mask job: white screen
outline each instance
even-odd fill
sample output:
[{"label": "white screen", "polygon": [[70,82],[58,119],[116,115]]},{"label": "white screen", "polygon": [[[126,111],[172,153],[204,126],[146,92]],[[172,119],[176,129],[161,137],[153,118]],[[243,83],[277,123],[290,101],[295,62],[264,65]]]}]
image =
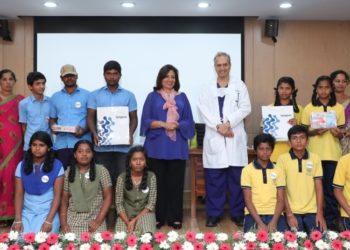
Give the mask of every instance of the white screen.
[{"label": "white screen", "polygon": [[[105,85],[103,74],[103,65],[110,60],[117,60],[122,66],[122,76],[120,85],[134,93],[138,104],[138,116],[140,120],[144,101],[148,93],[152,91],[160,68],[166,64],[173,64],[179,71],[180,91],[185,92],[189,99],[195,121],[199,122],[196,105],[201,88],[210,82],[215,83],[216,76],[213,64],[213,58],[217,52],[222,51],[231,55],[231,74],[240,79],[241,75],[241,34],[160,34],[129,33],[115,34],[85,33],[81,34],[61,33],[37,33],[37,70],[43,73],[47,79],[45,95],[50,96],[64,86],[59,77],[61,66],[65,64],[73,64],[78,72],[78,85],[83,88],[92,91]],[[141,143],[139,136],[139,129],[137,129],[135,143]]]}]

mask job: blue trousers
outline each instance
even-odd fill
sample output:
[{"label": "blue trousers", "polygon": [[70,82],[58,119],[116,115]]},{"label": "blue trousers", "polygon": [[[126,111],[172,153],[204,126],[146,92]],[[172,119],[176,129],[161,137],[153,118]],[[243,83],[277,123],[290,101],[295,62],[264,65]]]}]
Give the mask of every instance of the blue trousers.
[{"label": "blue trousers", "polygon": [[[246,214],[248,215],[245,215],[243,229],[244,227],[244,232],[247,232],[251,230],[257,229],[258,226],[253,218],[250,214]],[[285,219],[283,215],[281,215],[278,222],[277,226],[277,230],[281,232],[283,232],[287,230],[288,226]],[[261,219],[264,223],[266,226],[272,220],[273,216],[274,215],[259,215]]]},{"label": "blue trousers", "polygon": [[303,231],[309,233],[310,233],[314,230],[320,230],[320,229],[316,224],[316,214],[312,213],[307,213],[309,214],[294,214],[295,218],[296,217],[298,224],[298,231]]},{"label": "blue trousers", "polygon": [[340,215],[339,214],[338,204],[334,195],[333,190],[333,178],[335,173],[337,162],[333,161],[322,161],[323,175],[323,188],[325,200],[325,204],[324,213],[326,221],[328,227],[335,224]]},{"label": "blue trousers", "polygon": [[350,219],[347,217],[341,217],[341,221],[343,225],[345,230],[350,230]]},{"label": "blue trousers", "polygon": [[227,194],[229,194],[229,209],[231,217],[238,217],[244,215],[244,201],[243,194],[241,188],[240,182],[241,174],[243,167],[234,167],[230,166],[230,167],[222,169],[204,169],[205,175],[206,202],[206,211],[208,216],[219,217],[223,215],[224,211],[224,207],[226,200]]}]

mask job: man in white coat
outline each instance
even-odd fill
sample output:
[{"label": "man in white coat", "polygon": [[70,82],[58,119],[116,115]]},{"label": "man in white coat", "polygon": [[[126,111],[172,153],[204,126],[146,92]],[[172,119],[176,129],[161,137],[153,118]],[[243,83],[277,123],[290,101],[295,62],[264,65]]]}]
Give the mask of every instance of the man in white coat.
[{"label": "man in white coat", "polygon": [[227,194],[229,194],[229,205],[231,218],[234,223],[239,226],[243,225],[244,211],[244,201],[240,183],[242,168],[248,164],[247,147],[247,137],[244,126],[244,119],[251,113],[251,107],[249,95],[245,83],[238,79],[234,79],[230,76],[231,62],[230,57],[227,53],[219,52],[214,58],[214,64],[217,75],[217,82],[206,86],[200,96],[198,104],[199,113],[206,127],[203,145],[203,161],[205,176],[206,197],[207,227],[215,227],[222,217]]}]

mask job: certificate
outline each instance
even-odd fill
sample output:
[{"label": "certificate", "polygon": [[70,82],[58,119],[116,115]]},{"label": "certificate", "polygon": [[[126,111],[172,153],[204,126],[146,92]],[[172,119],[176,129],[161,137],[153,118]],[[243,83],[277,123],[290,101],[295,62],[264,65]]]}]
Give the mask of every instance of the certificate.
[{"label": "certificate", "polygon": [[336,114],[335,112],[313,112],[311,113],[310,122],[310,127],[314,129],[327,128],[332,128],[337,127],[337,123]]},{"label": "certificate", "polygon": [[128,107],[120,106],[122,107],[97,107],[97,129],[100,146],[123,145],[129,145],[130,141],[129,134],[129,112]]},{"label": "certificate", "polygon": [[288,141],[288,134],[287,136],[288,131],[291,127],[290,123],[289,125],[289,120],[294,118],[294,115],[293,106],[287,105],[289,106],[262,106],[263,129],[263,133],[267,133],[273,135],[277,141]]}]

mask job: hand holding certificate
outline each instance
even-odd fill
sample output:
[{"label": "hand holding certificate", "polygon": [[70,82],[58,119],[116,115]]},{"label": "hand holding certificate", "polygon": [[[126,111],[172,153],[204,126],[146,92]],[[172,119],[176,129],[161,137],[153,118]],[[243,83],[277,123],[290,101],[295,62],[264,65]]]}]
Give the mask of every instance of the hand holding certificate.
[{"label": "hand holding certificate", "polygon": [[289,121],[294,118],[294,115],[293,106],[262,106],[263,129],[263,133],[267,133],[273,135],[276,139],[278,141],[288,141],[288,137],[287,135],[288,131],[291,127],[292,126]]}]

